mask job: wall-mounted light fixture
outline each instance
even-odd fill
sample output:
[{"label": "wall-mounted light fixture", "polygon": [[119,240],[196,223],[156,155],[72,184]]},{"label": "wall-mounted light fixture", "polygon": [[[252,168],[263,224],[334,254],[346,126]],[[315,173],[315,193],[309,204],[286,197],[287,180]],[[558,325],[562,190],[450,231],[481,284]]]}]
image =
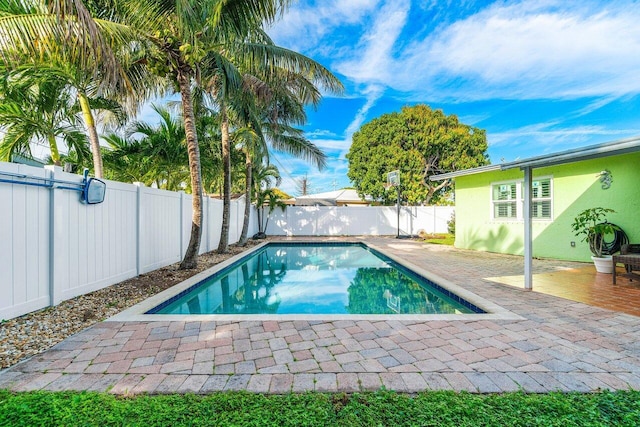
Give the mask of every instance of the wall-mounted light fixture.
[{"label": "wall-mounted light fixture", "polygon": [[597,176],[599,179],[601,183],[601,188],[605,190],[610,188],[613,179],[612,176],[611,172],[609,170],[605,169],[600,172]]}]

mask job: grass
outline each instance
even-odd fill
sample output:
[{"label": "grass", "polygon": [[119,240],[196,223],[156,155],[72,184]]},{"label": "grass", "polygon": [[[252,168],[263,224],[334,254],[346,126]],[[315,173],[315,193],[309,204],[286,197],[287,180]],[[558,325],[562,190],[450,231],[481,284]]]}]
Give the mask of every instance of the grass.
[{"label": "grass", "polygon": [[453,246],[455,241],[455,235],[451,234],[434,234],[428,233],[420,236],[424,242],[434,244],[439,244]]},{"label": "grass", "polygon": [[347,395],[314,393],[277,395],[250,394],[245,392],[221,393],[203,396],[195,395],[169,395],[122,397],[101,393],[77,392],[42,392],[14,393],[0,390],[0,426],[62,426],[75,425],[107,427],[112,426],[279,426],[443,426],[636,426],[640,424],[640,391],[606,392],[591,394],[563,393],[536,394],[514,393],[483,395],[448,392],[425,392],[413,396],[385,391]]}]

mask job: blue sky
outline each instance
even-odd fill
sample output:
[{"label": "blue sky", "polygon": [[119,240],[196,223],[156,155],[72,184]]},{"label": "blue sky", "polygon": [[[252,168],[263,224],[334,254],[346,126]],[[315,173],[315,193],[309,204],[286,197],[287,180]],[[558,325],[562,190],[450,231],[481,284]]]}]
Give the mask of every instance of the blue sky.
[{"label": "blue sky", "polygon": [[301,161],[277,153],[273,162],[279,167],[283,176],[282,189],[293,195],[297,194],[295,180],[307,174],[312,191],[319,192],[348,186],[346,153],[349,149],[352,134],[363,124],[383,114],[400,110],[402,106],[423,103],[458,116],[463,123],[486,129],[491,161],[495,163],[640,135],[640,4],[632,1],[505,1],[303,0],[295,4],[282,19],[268,31],[277,44],[300,52],[318,61],[339,77],[347,89],[342,97],[326,96],[317,111],[309,111],[309,122],[305,129],[309,138],[329,155],[329,167],[321,172]]}]

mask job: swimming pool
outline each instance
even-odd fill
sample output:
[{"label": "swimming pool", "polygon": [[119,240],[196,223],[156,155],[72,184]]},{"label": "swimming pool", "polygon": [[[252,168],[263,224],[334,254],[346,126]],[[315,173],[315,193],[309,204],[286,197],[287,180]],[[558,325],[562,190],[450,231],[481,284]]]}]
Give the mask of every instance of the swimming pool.
[{"label": "swimming pool", "polygon": [[430,314],[456,314],[485,313],[481,309],[444,288],[402,266],[380,253],[360,243],[270,243],[151,309],[146,314],[190,315],[197,314]]},{"label": "swimming pool", "polygon": [[[378,304],[388,308],[381,314],[355,314],[348,310],[326,314],[305,312],[282,314],[283,312],[266,310],[261,314],[244,310],[240,307],[231,314],[221,314],[221,311],[205,310],[203,299],[199,297],[190,303],[194,307],[200,303],[200,309],[180,311],[185,314],[161,314],[160,310],[173,304],[180,298],[195,290],[205,282],[228,273],[244,262],[247,258],[259,253],[266,248],[287,245],[310,248],[318,245],[318,239],[302,239],[265,242],[227,260],[133,306],[106,320],[122,322],[209,321],[222,322],[245,321],[288,321],[301,320],[309,321],[364,320],[375,321],[393,319],[404,321],[461,320],[469,321],[490,320],[522,320],[520,316],[491,301],[472,292],[465,287],[423,269],[403,258],[397,250],[389,251],[394,245],[395,239],[345,239],[331,242],[342,246],[360,246],[379,257],[379,266],[393,265],[412,279],[417,277],[430,283],[428,287],[433,287],[447,298],[460,302],[471,310],[458,309],[440,314],[426,310],[420,314],[405,314],[403,303],[409,301],[389,287],[382,289],[382,298],[377,297]],[[321,265],[285,270],[284,275],[297,275],[302,277],[307,291],[314,291],[318,286],[308,274],[314,270],[326,275],[337,275],[336,270],[326,270],[333,265],[327,260],[323,271]],[[343,307],[354,307],[360,304],[359,297],[367,279],[365,272],[377,267],[357,265],[355,257],[349,261],[352,267],[361,269],[356,286],[352,289],[353,305],[346,299],[338,299]],[[253,293],[248,294],[239,287],[229,291],[230,299],[222,300],[222,286],[228,286],[221,283],[220,289],[208,292],[218,292],[218,305],[243,302],[245,297],[254,297]],[[278,303],[272,290],[268,298],[264,290],[255,293],[255,297],[260,303]],[[278,280],[277,276],[282,274],[277,263],[271,265],[272,269],[262,269],[271,280]],[[248,274],[241,268],[235,273],[241,276]],[[346,260],[334,260],[334,264],[347,264]],[[208,311],[215,314],[186,314],[198,311],[202,313]],[[451,271],[456,272],[456,265],[450,265]],[[284,306],[281,298],[278,307]],[[428,250],[423,255],[428,258]]]}]

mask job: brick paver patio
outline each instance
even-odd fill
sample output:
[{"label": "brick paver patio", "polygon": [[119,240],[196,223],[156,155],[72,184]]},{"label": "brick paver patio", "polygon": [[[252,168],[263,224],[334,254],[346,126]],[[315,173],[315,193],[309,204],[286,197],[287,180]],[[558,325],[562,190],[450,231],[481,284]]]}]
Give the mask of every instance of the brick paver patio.
[{"label": "brick paver patio", "polygon": [[[522,258],[466,251],[392,239],[368,239],[384,249],[504,307],[521,316],[524,320],[436,321],[423,322],[390,320],[382,321],[346,320],[333,321],[149,322],[101,322],[66,340],[48,351],[0,373],[0,387],[17,391],[34,390],[93,390],[124,394],[147,393],[205,393],[230,390],[270,393],[315,391],[350,392],[385,388],[405,392],[428,390],[464,390],[483,393],[522,390],[529,392],[566,391],[586,392],[604,389],[640,389],[640,317],[538,292],[528,292],[498,282],[522,275]],[[536,260],[534,279],[556,275],[564,286],[572,268],[584,268],[583,264]],[[626,301],[640,303],[640,290],[636,285],[623,282],[616,291],[628,289]]]}]

